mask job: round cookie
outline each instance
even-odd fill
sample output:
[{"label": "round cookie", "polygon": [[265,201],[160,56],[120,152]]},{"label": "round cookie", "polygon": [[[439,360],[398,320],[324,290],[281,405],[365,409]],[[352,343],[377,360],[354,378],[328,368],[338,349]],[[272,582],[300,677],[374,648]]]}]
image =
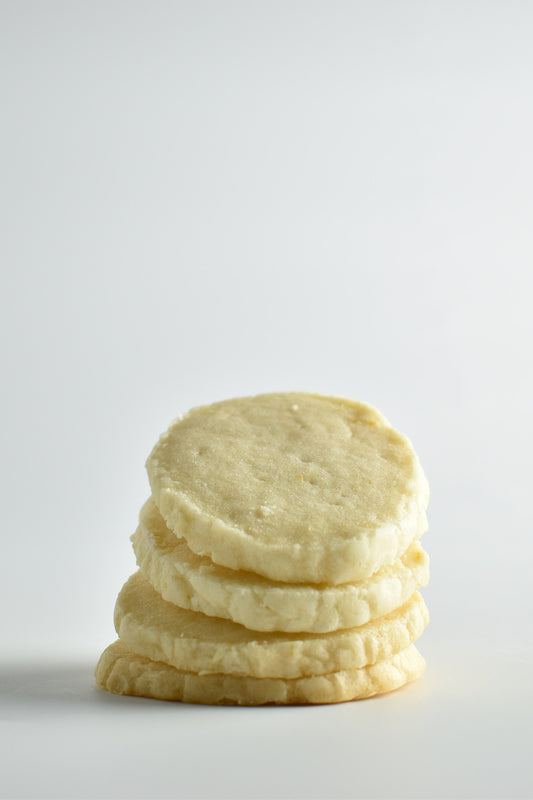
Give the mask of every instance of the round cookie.
[{"label": "round cookie", "polygon": [[403,605],[416,589],[426,585],[429,575],[429,560],[418,541],[413,542],[405,553],[392,565],[385,567],[369,578],[336,586],[274,582],[253,573],[228,569],[192,552],[184,539],[179,539],[169,531],[152,498],[141,509],[138,529],[132,537],[137,562],[143,574],[165,600],[185,608],[211,616],[229,619],[255,631],[326,632],[362,625]]},{"label": "round cookie", "polygon": [[411,443],[389,425],[381,414],[367,405],[339,398],[302,393],[280,393],[231,400],[192,410],[173,424],[155,446],[146,464],[154,498],[169,528],[199,555],[207,555],[213,562],[237,570],[251,571],[276,581],[339,584],[367,578],[383,566],[394,563],[424,528],[429,489]]},{"label": "round cookie", "polygon": [[364,668],[338,671],[324,675],[293,679],[277,679],[242,677],[221,674],[203,675],[178,670],[164,663],[153,661],[130,651],[120,640],[106,648],[99,661],[95,673],[98,686],[113,693],[192,703],[233,705],[294,704],[312,704],[337,703],[365,698],[397,689],[420,676],[425,668],[425,661],[413,645],[389,658]]},{"label": "round cookie", "polygon": [[231,621],[211,617],[176,606],[164,600],[138,571],[126,583],[118,596],[115,608],[115,627],[120,638],[132,651],[156,661],[162,661],[181,670],[200,673],[220,673],[254,677],[295,678],[323,674],[340,670],[360,668],[380,661],[406,648],[421,635],[428,621],[428,611],[418,591],[400,608],[361,627],[321,634],[262,633],[251,631]]}]

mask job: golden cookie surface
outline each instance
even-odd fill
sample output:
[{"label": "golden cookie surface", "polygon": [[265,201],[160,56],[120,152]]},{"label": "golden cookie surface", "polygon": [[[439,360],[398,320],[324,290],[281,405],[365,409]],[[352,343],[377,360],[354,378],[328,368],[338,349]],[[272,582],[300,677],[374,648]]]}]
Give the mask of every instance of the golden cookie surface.
[{"label": "golden cookie surface", "polygon": [[184,539],[179,539],[169,531],[151,497],[142,508],[138,528],[132,539],[139,567],[145,576],[164,599],[179,606],[208,615],[232,620],[254,630],[320,633],[362,625],[402,606],[415,591],[427,583],[429,575],[429,560],[418,541],[413,542],[405,553],[393,564],[383,568],[369,578],[336,586],[274,582],[253,573],[228,569],[192,552]]},{"label": "golden cookie surface", "polygon": [[203,675],[178,670],[166,664],[132,653],[120,639],[105,650],[96,667],[96,680],[100,687],[116,694],[133,695],[165,700],[205,704],[257,705],[318,704],[343,702],[365,698],[397,689],[420,676],[425,668],[425,661],[413,645],[391,657],[371,666],[293,680],[243,677],[219,674]]},{"label": "golden cookie surface", "polygon": [[156,661],[161,661],[182,670],[198,673],[220,673],[254,677],[291,678],[317,675],[347,669],[359,668],[381,661],[406,648],[421,635],[428,621],[428,611],[421,596],[417,591],[400,609],[360,627],[322,634],[300,633],[255,632],[231,621],[211,617],[179,607],[165,601],[138,571],[126,583],[118,596],[115,608],[115,627],[120,638],[132,651]]},{"label": "golden cookie surface", "polygon": [[226,567],[250,571],[278,581],[339,584],[367,578],[383,566],[394,563],[424,528],[429,488],[411,443],[389,425],[381,414],[367,405],[344,399],[303,393],[281,393],[231,400],[192,410],[172,425],[155,446],[146,464],[155,501],[169,528],[196,553]]}]

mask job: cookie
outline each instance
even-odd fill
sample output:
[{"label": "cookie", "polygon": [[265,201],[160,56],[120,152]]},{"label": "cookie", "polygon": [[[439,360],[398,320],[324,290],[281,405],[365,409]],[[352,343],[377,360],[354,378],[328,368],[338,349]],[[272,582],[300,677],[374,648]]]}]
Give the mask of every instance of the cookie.
[{"label": "cookie", "polygon": [[425,661],[414,645],[376,664],[359,669],[342,670],[323,675],[295,679],[242,677],[220,674],[201,675],[191,672],[181,671],[171,666],[133,653],[119,640],[108,647],[102,655],[96,668],[96,682],[102,688],[113,693],[192,703],[225,705],[304,704],[337,703],[365,698],[397,689],[420,676],[425,668]]},{"label": "cookie", "polygon": [[323,634],[301,633],[256,632],[230,621],[211,617],[176,606],[164,600],[138,571],[126,582],[117,599],[115,610],[115,626],[120,639],[134,652],[156,661],[161,661],[181,670],[198,673],[220,673],[254,677],[295,678],[323,674],[341,670],[359,668],[381,661],[406,648],[421,635],[428,621],[428,611],[418,591],[401,608],[363,626]]},{"label": "cookie", "polygon": [[171,532],[184,539],[195,554],[208,556],[214,563],[236,570],[250,571],[276,581],[335,585],[367,579],[383,566],[393,564],[425,528],[428,485],[410,441],[393,429],[378,411],[354,401],[303,393],[282,393],[235,399],[195,409],[174,423],[156,444],[146,464],[154,499]]},{"label": "cookie", "polygon": [[416,540],[394,564],[383,568],[369,578],[336,586],[274,582],[253,573],[228,569],[192,552],[184,539],[178,539],[169,530],[151,497],[140,511],[139,526],[132,539],[138,565],[145,576],[164,599],[181,607],[213,616],[232,620],[256,631],[316,632],[321,633],[358,626],[384,615],[403,605],[416,589],[426,585],[429,575],[428,557]]},{"label": "cookie", "polygon": [[426,663],[413,645],[428,623],[428,611],[417,589],[428,581],[428,560],[418,540],[427,528],[428,485],[411,444],[377,410],[356,401],[303,393],[287,393],[235,399],[192,410],[173,424],[155,446],[146,464],[153,495],[141,510],[139,526],[132,539],[140,570],[125,583],[115,605],[115,625],[120,639],[104,651],[95,671],[98,685],[112,692],[195,703],[256,705],[342,702],[391,691],[421,675]]}]

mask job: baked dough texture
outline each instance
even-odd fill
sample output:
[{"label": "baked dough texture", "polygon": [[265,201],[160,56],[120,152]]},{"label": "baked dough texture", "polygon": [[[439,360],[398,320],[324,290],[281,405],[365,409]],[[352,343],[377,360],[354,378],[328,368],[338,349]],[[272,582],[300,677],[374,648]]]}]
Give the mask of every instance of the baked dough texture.
[{"label": "baked dough texture", "polygon": [[138,528],[131,539],[140,570],[130,577],[117,597],[114,619],[119,639],[104,651],[95,670],[97,685],[111,692],[193,703],[254,705],[344,702],[390,691],[420,676],[426,664],[414,644],[428,623],[428,610],[418,590],[429,581],[428,557],[418,541],[427,528],[428,485],[411,443],[370,406],[346,399],[294,392],[235,399],[192,410],[172,424],[155,446],[146,464],[153,494],[141,509]]},{"label": "baked dough texture", "polygon": [[179,539],[170,532],[151,497],[141,509],[139,524],[132,541],[138,564],[144,575],[164,599],[181,607],[213,616],[232,620],[256,631],[316,632],[321,633],[362,625],[402,606],[416,590],[426,585],[429,578],[429,559],[418,541],[413,542],[405,553],[393,564],[382,568],[369,578],[336,586],[274,582],[253,573],[228,569],[192,552],[184,539]]},{"label": "baked dough texture", "polygon": [[131,652],[120,640],[104,650],[96,669],[97,684],[112,693],[191,703],[225,705],[282,705],[338,703],[366,698],[397,689],[420,676],[425,668],[425,661],[414,645],[399,653],[374,665],[358,669],[338,671],[323,675],[295,679],[242,677],[222,674],[203,675],[179,670],[162,662],[158,662]]},{"label": "baked dough texture", "polygon": [[182,670],[203,673],[221,673],[257,677],[292,678],[316,675],[340,670],[367,666],[403,650],[422,634],[428,620],[427,608],[420,594],[416,591],[405,605],[385,616],[359,627],[322,634],[263,633],[250,630],[231,621],[214,618],[178,607],[163,600],[139,571],[127,581],[117,599],[115,610],[115,626],[120,639],[133,651],[157,661],[162,661]]},{"label": "baked dough texture", "polygon": [[393,563],[424,530],[429,487],[410,442],[391,427],[380,413],[359,402],[302,393],[283,393],[231,400],[195,409],[175,422],[156,444],[146,465],[154,498],[169,528],[179,537],[184,537],[192,551],[228,568],[248,570],[278,581],[339,584],[369,577],[382,566]]}]

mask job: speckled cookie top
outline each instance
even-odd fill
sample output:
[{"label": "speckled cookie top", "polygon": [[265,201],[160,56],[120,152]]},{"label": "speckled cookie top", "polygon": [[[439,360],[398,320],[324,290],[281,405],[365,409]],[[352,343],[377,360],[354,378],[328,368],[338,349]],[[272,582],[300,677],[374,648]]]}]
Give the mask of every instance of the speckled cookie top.
[{"label": "speckled cookie top", "polygon": [[192,550],[230,568],[250,569],[273,579],[338,583],[367,576],[384,564],[393,562],[420,532],[428,497],[427,484],[410,442],[388,424],[380,413],[364,404],[344,399],[303,393],[281,393],[239,398],[192,410],[172,425],[155,447],[147,463],[153,495],[170,528],[179,536],[184,536]]}]

